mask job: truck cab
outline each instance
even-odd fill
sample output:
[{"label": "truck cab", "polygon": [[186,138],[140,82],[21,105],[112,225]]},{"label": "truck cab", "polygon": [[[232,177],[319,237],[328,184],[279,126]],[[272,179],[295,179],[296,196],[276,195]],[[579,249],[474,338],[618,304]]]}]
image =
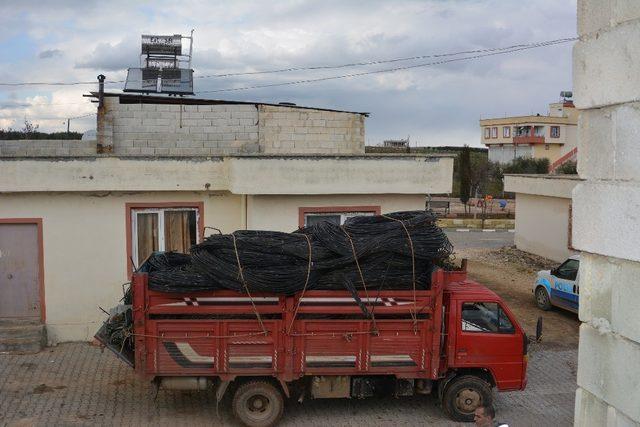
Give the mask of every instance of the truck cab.
[{"label": "truck cab", "polygon": [[500,391],[522,390],[526,387],[528,358],[527,353],[528,339],[512,312],[498,295],[478,283],[467,280],[447,284],[444,289],[444,329],[447,379],[440,381],[440,394],[444,410],[454,419],[461,421],[470,421],[475,407],[491,402],[490,388],[495,387]]}]

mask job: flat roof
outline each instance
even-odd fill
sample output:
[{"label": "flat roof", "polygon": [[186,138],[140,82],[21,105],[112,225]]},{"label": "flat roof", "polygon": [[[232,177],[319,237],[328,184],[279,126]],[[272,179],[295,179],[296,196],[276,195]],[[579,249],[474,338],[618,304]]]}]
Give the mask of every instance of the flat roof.
[{"label": "flat roof", "polygon": [[[370,116],[370,112],[360,112],[332,109],[302,106],[286,103],[273,103],[226,100],[186,97],[166,96],[139,94],[110,92],[105,92],[104,97],[119,97],[122,104],[163,104],[186,105],[264,105],[277,107],[292,108],[356,114],[362,115],[366,117]],[[98,98],[98,92],[90,92],[90,94],[83,96]]]},{"label": "flat roof", "polygon": [[504,179],[504,187],[505,191],[540,196],[556,197],[560,198],[571,199],[573,188],[583,180],[578,175],[548,174],[505,174]]}]

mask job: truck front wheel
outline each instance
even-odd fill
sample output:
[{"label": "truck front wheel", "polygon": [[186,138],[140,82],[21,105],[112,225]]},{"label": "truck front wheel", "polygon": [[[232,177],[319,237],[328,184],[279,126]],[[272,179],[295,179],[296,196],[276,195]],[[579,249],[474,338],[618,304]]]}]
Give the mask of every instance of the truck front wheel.
[{"label": "truck front wheel", "polygon": [[233,412],[237,419],[247,426],[252,427],[267,427],[275,425],[282,415],[284,404],[282,394],[275,386],[268,382],[264,381],[250,381],[239,386],[234,395],[232,404]]},{"label": "truck front wheel", "polygon": [[465,375],[453,379],[446,387],[443,394],[442,403],[444,410],[452,420],[460,422],[472,422],[474,419],[474,412],[477,407],[481,405],[490,405],[492,401],[491,387],[487,382],[478,377],[470,375]]}]

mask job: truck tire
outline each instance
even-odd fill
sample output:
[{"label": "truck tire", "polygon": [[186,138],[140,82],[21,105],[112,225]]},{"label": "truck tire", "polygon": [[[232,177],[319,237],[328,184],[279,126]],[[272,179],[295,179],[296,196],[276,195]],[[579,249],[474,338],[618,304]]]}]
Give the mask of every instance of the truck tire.
[{"label": "truck tire", "polygon": [[251,427],[269,427],[275,425],[282,416],[284,404],[282,393],[275,386],[268,382],[264,381],[250,381],[239,386],[234,395],[232,403],[232,407],[235,417],[245,425]]},{"label": "truck tire", "polygon": [[444,410],[451,419],[458,422],[472,422],[474,419],[474,412],[477,407],[481,405],[488,405],[492,404],[492,397],[491,386],[484,380],[476,376],[470,375],[465,375],[453,379],[447,386],[443,393],[442,404]]},{"label": "truck tire", "polygon": [[547,311],[552,308],[549,296],[544,286],[538,286],[535,291],[535,295],[536,303],[541,310]]}]

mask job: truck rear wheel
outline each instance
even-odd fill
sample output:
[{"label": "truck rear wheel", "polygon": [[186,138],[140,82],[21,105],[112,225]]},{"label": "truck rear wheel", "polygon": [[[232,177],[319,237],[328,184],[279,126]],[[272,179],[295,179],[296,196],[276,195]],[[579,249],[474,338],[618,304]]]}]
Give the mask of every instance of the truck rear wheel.
[{"label": "truck rear wheel", "polygon": [[444,391],[442,401],[443,408],[452,420],[460,422],[472,422],[474,419],[474,412],[477,407],[481,405],[490,405],[492,401],[491,387],[487,382],[478,377],[470,375],[466,375],[455,378],[449,383]]},{"label": "truck rear wheel", "polygon": [[236,418],[244,424],[250,427],[267,427],[275,425],[282,415],[284,404],[282,394],[275,386],[268,382],[264,381],[251,381],[239,386],[234,395],[232,404],[233,412]]}]

